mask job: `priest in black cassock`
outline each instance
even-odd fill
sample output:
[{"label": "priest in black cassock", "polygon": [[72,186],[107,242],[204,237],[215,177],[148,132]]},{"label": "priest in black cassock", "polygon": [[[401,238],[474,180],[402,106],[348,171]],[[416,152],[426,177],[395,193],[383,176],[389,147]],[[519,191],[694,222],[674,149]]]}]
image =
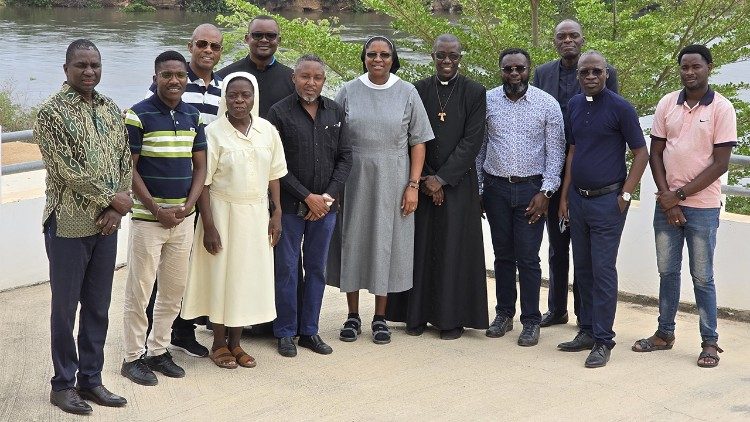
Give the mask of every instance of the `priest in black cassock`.
[{"label": "priest in black cassock", "polygon": [[421,335],[429,324],[440,330],[440,337],[447,340],[460,338],[466,328],[484,329],[488,327],[487,287],[481,224],[481,209],[475,160],[483,141],[485,131],[486,91],[483,86],[457,73],[462,53],[459,40],[454,35],[444,34],[436,39],[432,55],[436,68],[436,75],[417,81],[415,85],[429,116],[435,139],[427,144],[427,153],[415,218],[414,284],[412,289],[405,292],[389,294],[386,317],[389,321],[406,322],[408,335]]}]

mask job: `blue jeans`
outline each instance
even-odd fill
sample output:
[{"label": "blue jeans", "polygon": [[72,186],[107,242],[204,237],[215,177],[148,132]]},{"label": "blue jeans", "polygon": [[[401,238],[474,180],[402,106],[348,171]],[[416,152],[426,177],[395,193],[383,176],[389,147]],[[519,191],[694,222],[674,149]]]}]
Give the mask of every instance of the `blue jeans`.
[{"label": "blue jeans", "polygon": [[[319,221],[308,221],[293,214],[282,214],[282,235],[275,249],[275,297],[277,316],[272,325],[275,337],[292,337],[299,334],[308,336],[318,334],[319,317],[325,285],[324,272],[327,260],[329,247],[336,221],[336,212],[330,212]],[[301,301],[298,308],[298,288],[299,260],[301,249],[303,254],[304,278]],[[298,325],[298,311],[300,316]]]},{"label": "blue jeans", "polygon": [[497,313],[513,318],[516,311],[516,271],[517,269],[520,292],[521,313],[520,320],[523,325],[540,324],[541,316],[539,307],[541,276],[541,270],[539,254],[544,228],[544,219],[539,219],[533,224],[529,224],[529,218],[524,215],[531,200],[540,190],[541,178],[526,182],[512,183],[505,179],[485,174],[484,182],[483,203],[490,228],[495,259],[494,266],[496,283]]},{"label": "blue jeans", "polygon": [[719,224],[720,208],[709,208],[705,209],[680,206],[687,221],[681,226],[669,225],[662,210],[657,204],[654,217],[654,226],[656,246],[657,266],[660,275],[659,316],[658,320],[659,330],[666,334],[673,334],[675,330],[675,318],[678,308],[680,293],[682,254],[684,244],[687,243],[690,271],[693,283],[695,298],[699,314],[699,329],[703,341],[717,341],[717,304],[713,272],[713,262],[717,231]]},{"label": "blue jeans", "polygon": [[613,326],[617,305],[618,283],[616,263],[621,237],[627,213],[620,211],[618,201],[619,191],[592,198],[583,198],[573,186],[569,194],[569,208],[575,277],[581,298],[580,321],[581,330],[592,336],[596,343],[603,344],[611,349],[615,346]]}]

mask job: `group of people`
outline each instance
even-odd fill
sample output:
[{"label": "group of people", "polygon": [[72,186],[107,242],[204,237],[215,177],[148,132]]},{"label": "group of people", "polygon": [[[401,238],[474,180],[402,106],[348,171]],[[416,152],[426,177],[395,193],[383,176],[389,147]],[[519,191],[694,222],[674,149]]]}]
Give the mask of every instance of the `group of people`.
[{"label": "group of people", "polygon": [[[211,359],[219,368],[255,367],[256,361],[239,344],[245,326],[272,328],[280,356],[296,357],[298,345],[324,355],[333,351],[319,335],[318,321],[326,283],[346,293],[348,312],[339,333],[340,340],[353,343],[362,332],[358,291],[365,289],[376,297],[371,340],[380,345],[392,341],[388,321],[405,322],[407,335],[419,336],[432,325],[446,341],[460,338],[466,328],[485,329],[487,337],[501,337],[513,329],[518,286],[520,290],[520,346],[538,345],[540,328],[568,322],[567,304],[570,242],[573,250],[575,311],[580,329],[574,340],[558,345],[562,351],[589,351],[586,367],[606,366],[615,343],[613,327],[617,297],[616,257],[629,203],[649,160],[659,190],[654,222],[661,287],[658,331],[631,346],[638,353],[672,348],[679,291],[682,246],[687,241],[703,340],[698,366],[711,367],[719,363],[712,261],[720,206],[719,176],[726,172],[730,150],[737,140],[735,114],[731,104],[707,85],[713,62],[710,51],[700,44],[684,47],[677,59],[684,89],[666,95],[657,106],[649,155],[635,109],[617,93],[616,71],[598,51],[581,52],[585,39],[580,24],[568,19],[556,26],[554,44],[561,58],[537,67],[531,86],[532,59],[524,49],[508,48],[498,55],[502,85],[489,90],[459,73],[462,51],[459,39],[447,33],[436,38],[432,50],[435,74],[412,84],[396,76],[400,63],[394,43],[383,35],[369,38],[362,47],[363,75],[344,84],[334,100],[320,95],[327,77],[322,59],[304,54],[291,69],[274,59],[281,37],[276,20],[260,15],[250,22],[245,40],[250,50],[248,56],[215,72],[223,47],[223,35],[213,24],[198,25],[189,41],[190,62],[175,50],[158,54],[148,97],[124,112],[95,89],[103,71],[100,52],[90,40],[76,40],[68,47],[65,64],[66,84],[41,106],[34,130],[47,170],[47,203],[43,218],[52,293],[51,344],[54,373],[49,401],[66,412],[82,414],[93,412],[86,400],[105,406],[123,406],[128,401],[103,387],[101,373],[120,220],[131,212],[127,278],[124,297],[122,375],[140,385],[157,385],[156,371],[168,377],[186,376],[168,349]],[[489,223],[495,259],[496,317],[489,323],[481,218],[485,213]],[[545,222],[550,240],[549,311],[540,314],[540,249]],[[195,340],[195,326],[200,322],[214,330],[210,350]],[[80,302],[77,348],[72,331]],[[632,164],[626,167],[626,146],[633,154]]]}]

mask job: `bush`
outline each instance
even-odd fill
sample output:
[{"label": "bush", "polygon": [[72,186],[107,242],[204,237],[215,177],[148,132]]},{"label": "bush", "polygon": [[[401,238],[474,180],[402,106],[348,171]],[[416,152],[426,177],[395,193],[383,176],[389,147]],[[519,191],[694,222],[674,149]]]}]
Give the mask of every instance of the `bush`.
[{"label": "bush", "polygon": [[121,9],[123,12],[134,13],[151,12],[155,12],[156,8],[146,3],[145,0],[133,0],[131,3]]},{"label": "bush", "polygon": [[0,92],[0,121],[4,132],[8,132],[32,129],[36,115],[36,109],[32,109],[28,110],[13,102],[12,97],[12,91],[8,89],[2,89]]},{"label": "bush", "polygon": [[53,4],[52,0],[5,0],[5,3],[10,6],[31,7],[52,8]]},{"label": "bush", "polygon": [[226,4],[224,0],[184,0],[183,5],[183,9],[191,12],[206,13],[228,13],[230,10]]}]

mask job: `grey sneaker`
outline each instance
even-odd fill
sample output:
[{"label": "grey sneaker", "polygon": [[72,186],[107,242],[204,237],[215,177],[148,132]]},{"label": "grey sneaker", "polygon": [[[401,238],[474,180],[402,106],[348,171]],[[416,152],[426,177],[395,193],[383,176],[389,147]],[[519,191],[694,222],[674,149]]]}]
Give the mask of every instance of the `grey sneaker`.
[{"label": "grey sneaker", "polygon": [[487,337],[496,338],[504,336],[506,332],[513,330],[513,323],[512,318],[501,314],[497,314],[494,320],[490,326],[485,333]]},{"label": "grey sneaker", "polygon": [[528,324],[524,325],[521,333],[518,339],[517,345],[527,347],[537,345],[539,340],[540,332],[540,325],[536,324]]}]

